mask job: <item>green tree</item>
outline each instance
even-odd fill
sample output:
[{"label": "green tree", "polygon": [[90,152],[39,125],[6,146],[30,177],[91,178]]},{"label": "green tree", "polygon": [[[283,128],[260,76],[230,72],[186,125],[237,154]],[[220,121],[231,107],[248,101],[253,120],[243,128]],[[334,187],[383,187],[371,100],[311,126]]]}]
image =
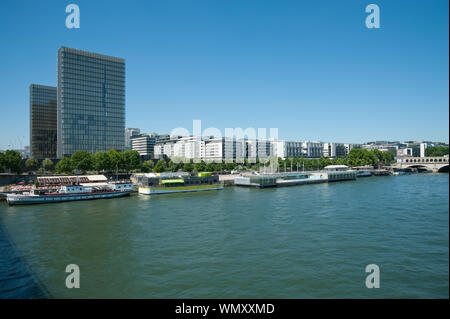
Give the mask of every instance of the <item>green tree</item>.
[{"label": "green tree", "polygon": [[142,163],[141,167],[141,171],[144,173],[148,173],[152,171],[153,167],[153,161],[149,160]]},{"label": "green tree", "polygon": [[216,170],[216,166],[214,162],[210,162],[205,166],[205,170],[209,172],[214,172]]},{"label": "green tree", "polygon": [[449,153],[449,147],[441,146],[436,146],[432,147],[427,147],[425,150],[425,156],[429,157],[440,156],[448,155]]},{"label": "green tree", "polygon": [[93,155],[92,160],[93,158],[93,166],[95,170],[99,172],[102,171],[108,171],[112,169],[111,161],[109,156],[108,153],[104,152],[98,152]]},{"label": "green tree", "polygon": [[395,160],[395,156],[393,152],[391,151],[386,151],[384,152],[383,153],[383,158],[382,162],[385,164],[389,164],[394,162]]},{"label": "green tree", "polygon": [[166,163],[164,159],[161,158],[156,164],[154,168],[154,172],[161,173],[159,172],[164,172],[166,167]]},{"label": "green tree", "polygon": [[141,160],[139,152],[138,152],[134,150],[126,150],[121,154],[123,159],[123,168],[127,170],[127,172],[131,170],[133,170],[139,168],[141,164]]},{"label": "green tree", "polygon": [[0,172],[4,171],[6,167],[5,158],[5,156],[3,152],[0,152]]},{"label": "green tree", "polygon": [[378,152],[382,153],[378,150],[376,150],[377,152],[364,149],[360,148],[353,148],[349,153],[347,157],[347,164],[351,166],[355,166],[374,165],[374,166],[378,163],[379,159],[378,160],[377,154],[381,159],[382,155],[378,153]]},{"label": "green tree", "polygon": [[68,157],[64,157],[56,164],[55,168],[57,173],[61,174],[62,173],[71,173],[73,169],[72,168],[71,162],[69,158]]},{"label": "green tree", "polygon": [[193,171],[194,169],[194,167],[192,159],[189,162],[185,163],[184,162],[183,169],[185,172],[189,172],[189,173]]},{"label": "green tree", "polygon": [[92,154],[86,151],[79,150],[74,153],[71,157],[70,161],[71,161],[72,168],[75,169],[85,172],[88,170],[92,170],[93,168]]},{"label": "green tree", "polygon": [[4,154],[4,167],[12,172],[19,174],[22,172],[22,158],[19,152],[12,150],[6,150]]},{"label": "green tree", "polygon": [[107,152],[108,158],[109,156],[110,168],[113,172],[122,168],[122,156],[115,150],[110,150]]},{"label": "green tree", "polygon": [[324,157],[320,157],[319,160],[319,164],[320,168],[323,168],[329,165],[331,165],[332,161],[328,158]]},{"label": "green tree", "polygon": [[47,158],[43,160],[42,165],[44,169],[44,170],[48,171],[52,170],[52,169],[54,165],[53,161],[51,159]]},{"label": "green tree", "polygon": [[28,170],[33,171],[37,169],[39,165],[38,161],[33,157],[26,159],[25,165]]},{"label": "green tree", "polygon": [[176,172],[178,168],[176,163],[174,163],[171,159],[168,164],[168,170],[171,172]]},{"label": "green tree", "polygon": [[206,167],[206,165],[204,161],[202,160],[201,162],[195,163],[194,167],[196,172],[201,172],[205,171]]}]

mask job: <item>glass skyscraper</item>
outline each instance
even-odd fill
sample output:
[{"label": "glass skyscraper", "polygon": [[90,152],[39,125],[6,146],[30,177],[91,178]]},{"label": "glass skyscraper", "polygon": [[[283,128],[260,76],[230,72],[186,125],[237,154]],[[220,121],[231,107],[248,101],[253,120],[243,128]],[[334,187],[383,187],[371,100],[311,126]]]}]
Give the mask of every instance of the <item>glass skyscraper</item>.
[{"label": "glass skyscraper", "polygon": [[43,159],[48,158],[55,159],[57,154],[57,88],[55,87],[34,84],[30,84],[30,146],[31,156],[37,159]]},{"label": "glass skyscraper", "polygon": [[58,134],[57,153],[58,158],[71,155],[78,150],[84,150],[92,153],[114,149],[121,152],[124,148],[125,110],[125,60],[120,58],[107,56],[65,47],[61,47],[58,52],[58,56],[57,129]]}]

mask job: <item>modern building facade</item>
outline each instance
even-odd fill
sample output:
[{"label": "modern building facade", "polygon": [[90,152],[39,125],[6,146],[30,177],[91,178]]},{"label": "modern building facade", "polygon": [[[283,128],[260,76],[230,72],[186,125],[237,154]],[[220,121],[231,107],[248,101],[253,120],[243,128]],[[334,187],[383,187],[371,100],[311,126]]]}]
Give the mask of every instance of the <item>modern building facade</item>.
[{"label": "modern building facade", "polygon": [[302,157],[302,142],[291,141],[277,140],[276,141],[272,141],[272,151],[275,156],[283,159],[288,158],[295,158]]},{"label": "modern building facade", "polygon": [[134,150],[138,152],[141,156],[148,156],[146,157],[152,156],[153,158],[154,153],[154,149],[156,140],[155,136],[149,135],[144,135],[142,136],[138,136],[131,139],[132,146],[132,150]]},{"label": "modern building facade", "polygon": [[303,141],[302,144],[302,157],[315,158],[319,158],[323,156],[323,143],[321,142],[307,141]]},{"label": "modern building facade", "polygon": [[57,155],[57,88],[55,87],[34,84],[30,84],[30,148],[31,156],[37,159],[43,159],[48,158],[55,159]]},{"label": "modern building facade", "polygon": [[82,150],[94,153],[98,151],[106,151],[113,149],[120,151],[124,150],[125,108],[125,60],[123,59],[65,47],[61,47],[58,52],[58,79],[57,102],[57,130],[58,134],[57,153],[58,158],[71,155],[78,150]]},{"label": "modern building facade", "polygon": [[345,144],[341,143],[338,143],[332,142],[330,143],[323,143],[323,156],[326,157],[332,158],[341,157],[345,157],[347,154]]},{"label": "modern building facade", "polygon": [[125,128],[125,149],[132,149],[132,146],[131,139],[140,135],[140,129],[138,128]]}]

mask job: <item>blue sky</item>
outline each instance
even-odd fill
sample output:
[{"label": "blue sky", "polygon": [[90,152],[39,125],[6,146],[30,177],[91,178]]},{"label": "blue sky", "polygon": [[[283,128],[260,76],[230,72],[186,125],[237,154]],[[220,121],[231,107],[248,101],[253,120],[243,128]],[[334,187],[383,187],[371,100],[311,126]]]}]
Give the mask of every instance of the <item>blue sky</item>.
[{"label": "blue sky", "polygon": [[[223,133],[226,127],[278,128],[280,138],[291,140],[315,140],[345,142],[361,142],[373,140],[435,140],[448,142],[449,130],[449,38],[448,1],[378,1],[333,1],[198,0],[182,1],[165,0],[151,1],[0,1],[0,88],[2,121],[0,139],[0,149],[29,144],[29,84],[56,85],[56,60],[58,47],[65,46],[126,58],[126,127],[139,127],[146,132],[166,133],[177,127],[192,129],[192,120],[200,119],[204,128],[217,126]],[[75,2],[81,10],[81,29],[66,29],[65,6]],[[380,7],[381,29],[365,28],[365,6],[374,2]]]}]

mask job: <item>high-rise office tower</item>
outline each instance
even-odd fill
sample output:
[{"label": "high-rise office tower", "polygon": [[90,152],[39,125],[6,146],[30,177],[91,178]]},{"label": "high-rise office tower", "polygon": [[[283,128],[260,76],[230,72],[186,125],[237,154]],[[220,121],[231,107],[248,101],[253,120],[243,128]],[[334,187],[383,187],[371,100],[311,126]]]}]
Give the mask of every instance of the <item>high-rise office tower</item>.
[{"label": "high-rise office tower", "polygon": [[58,133],[57,154],[58,158],[71,155],[78,150],[84,150],[92,153],[114,149],[121,152],[124,148],[125,110],[125,60],[123,59],[65,47],[61,47],[58,52],[58,88],[57,99],[58,103],[57,114]]},{"label": "high-rise office tower", "polygon": [[57,88],[53,87],[35,84],[30,84],[30,148],[31,156],[37,159],[51,158],[55,160],[57,151],[56,144],[57,146]]}]

